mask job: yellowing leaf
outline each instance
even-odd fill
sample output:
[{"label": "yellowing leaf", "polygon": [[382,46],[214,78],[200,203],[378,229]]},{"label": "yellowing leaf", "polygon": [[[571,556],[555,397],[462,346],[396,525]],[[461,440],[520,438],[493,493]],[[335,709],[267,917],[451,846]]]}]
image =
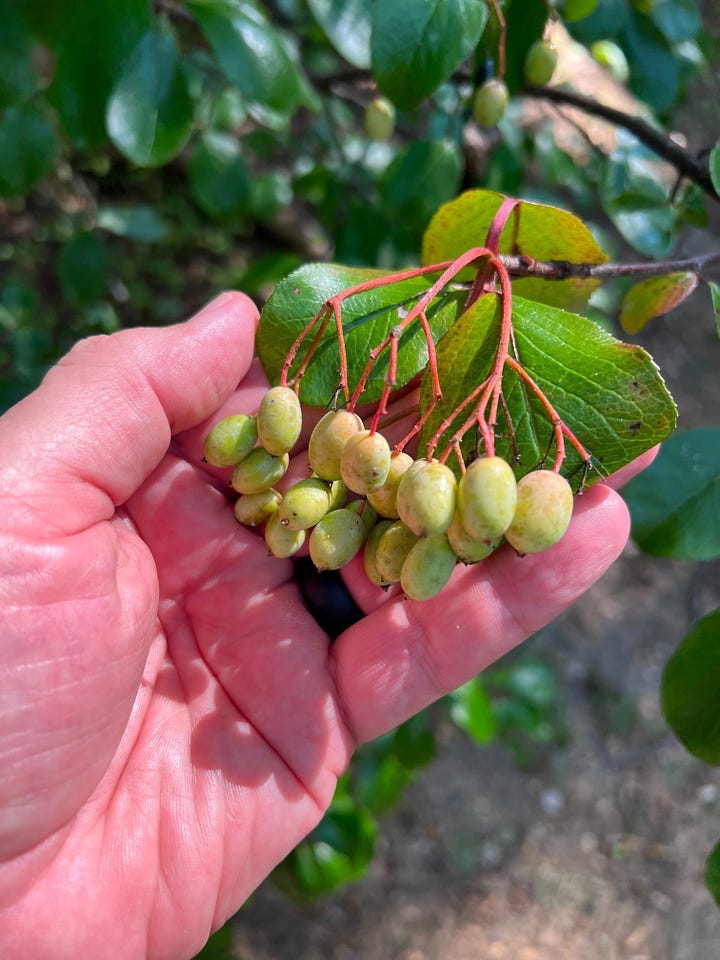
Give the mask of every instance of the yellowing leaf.
[{"label": "yellowing leaf", "polygon": [[653,318],[668,313],[694,292],[699,279],[695,273],[686,271],[673,273],[644,280],[633,286],[623,299],[620,315],[620,323],[624,331],[629,334],[636,334]]},{"label": "yellowing leaf", "polygon": [[[500,238],[499,252],[505,254],[524,254],[534,259],[596,264],[606,262],[607,257],[597,244],[586,226],[578,218],[566,211],[549,205],[520,201],[511,212]],[[505,197],[495,191],[471,190],[439,208],[426,230],[423,240],[422,259],[427,264],[454,259],[473,247],[484,246],[489,228]],[[514,280],[513,287],[519,296],[572,310],[581,310],[600,281],[595,279],[572,278],[560,281],[549,281],[532,278]],[[460,279],[468,279],[471,271],[464,271]]]}]

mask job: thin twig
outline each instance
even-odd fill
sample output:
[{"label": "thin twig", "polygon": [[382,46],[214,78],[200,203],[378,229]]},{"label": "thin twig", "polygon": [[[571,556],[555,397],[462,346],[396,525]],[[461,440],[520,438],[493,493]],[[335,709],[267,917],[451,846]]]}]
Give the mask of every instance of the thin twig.
[{"label": "thin twig", "polygon": [[661,275],[681,271],[690,271],[700,274],[707,266],[720,262],[720,251],[713,252],[695,257],[635,263],[574,263],[567,261],[540,261],[525,255],[501,255],[497,258],[505,267],[511,276],[518,278],[533,277],[551,280],[562,280],[574,278],[585,279],[592,278],[604,280],[622,277],[645,277]]},{"label": "thin twig", "polygon": [[557,104],[563,104],[575,107],[588,114],[599,117],[630,132],[642,143],[673,166],[679,173],[699,186],[717,202],[720,198],[713,185],[707,161],[677,143],[664,133],[653,126],[642,117],[629,114],[599,102],[590,97],[559,87],[538,87],[524,89],[524,95],[537,99],[545,99]]}]

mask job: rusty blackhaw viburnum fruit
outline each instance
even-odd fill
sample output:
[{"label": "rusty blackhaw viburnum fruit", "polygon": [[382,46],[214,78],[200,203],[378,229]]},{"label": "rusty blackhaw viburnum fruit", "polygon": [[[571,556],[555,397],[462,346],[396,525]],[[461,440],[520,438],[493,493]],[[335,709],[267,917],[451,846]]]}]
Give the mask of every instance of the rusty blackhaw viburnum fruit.
[{"label": "rusty blackhaw viburnum fruit", "polygon": [[305,546],[319,571],[341,569],[362,550],[364,573],[373,585],[386,589],[396,583],[406,598],[420,602],[436,596],[449,580],[458,561],[466,565],[482,562],[506,540],[520,554],[537,553],[555,544],[565,533],[574,507],[571,486],[558,472],[542,469],[529,472],[517,483],[512,466],[499,456],[479,456],[457,474],[442,460],[412,457],[404,451],[393,451],[379,429],[366,429],[359,415],[345,408],[331,411],[320,418],[310,435],[307,454],[311,474],[287,487],[283,493],[274,486],[283,479],[301,432],[302,414],[296,393],[286,386],[270,388],[261,401],[257,415],[239,414],[223,419],[208,433],[203,447],[204,459],[214,467],[232,467],[231,486],[239,495],[233,506],[236,520],[249,528],[264,525],[264,540],[273,557],[290,558]]},{"label": "rusty blackhaw viburnum fruit", "polygon": [[474,119],[481,127],[490,128],[496,126],[505,114],[509,101],[509,92],[504,82],[496,78],[484,82],[475,92],[472,105]]}]

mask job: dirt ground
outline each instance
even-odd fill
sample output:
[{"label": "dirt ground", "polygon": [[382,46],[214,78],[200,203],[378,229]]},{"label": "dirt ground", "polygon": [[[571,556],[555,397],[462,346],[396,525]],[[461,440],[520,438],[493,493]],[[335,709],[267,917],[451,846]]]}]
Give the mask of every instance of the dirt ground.
[{"label": "dirt ground", "polygon": [[[720,772],[690,758],[667,731],[659,711],[658,694],[662,666],[691,623],[720,603],[720,563],[690,564],[648,559],[631,544],[607,576],[570,611],[529,642],[527,648],[556,666],[564,721],[571,735],[568,744],[531,773],[518,770],[503,747],[480,749],[449,725],[440,728],[438,758],[425,770],[394,811],[383,820],[375,860],[366,879],[309,907],[296,907],[266,883],[235,919],[235,945],[241,960],[623,960],[718,960],[720,956],[720,914],[702,884],[703,860],[720,835]],[[720,350],[708,297],[696,294],[688,306],[654,322],[640,341],[654,354],[677,401],[683,429],[720,423]],[[676,121],[696,147],[711,144],[720,132],[720,77],[702,82]],[[720,243],[720,211],[714,211],[712,235],[690,234],[679,254],[698,252]],[[720,37],[720,16],[716,11],[712,28]]]}]

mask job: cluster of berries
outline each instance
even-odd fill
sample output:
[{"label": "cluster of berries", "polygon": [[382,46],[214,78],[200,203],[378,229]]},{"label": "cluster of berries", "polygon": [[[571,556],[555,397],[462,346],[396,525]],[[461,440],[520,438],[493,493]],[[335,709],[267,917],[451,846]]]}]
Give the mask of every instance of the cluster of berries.
[{"label": "cluster of berries", "polygon": [[230,485],[240,495],[233,508],[239,523],[263,527],[267,546],[275,557],[291,557],[308,541],[310,556],[318,570],[341,569],[363,548],[364,566],[370,581],[383,588],[399,582],[407,597],[420,601],[433,597],[445,586],[457,562],[475,563],[487,557],[505,540],[520,554],[538,553],[557,543],[565,533],[573,510],[573,495],[569,483],[555,471],[535,470],[516,480],[511,466],[500,457],[480,457],[469,465],[458,481],[449,466],[436,460],[414,459],[405,452],[393,452],[382,433],[368,430],[358,415],[342,408],[328,412],[316,424],[310,436],[307,454],[312,475],[293,484],[282,493],[275,488],[289,466],[289,455],[301,435],[302,413],[296,393],[288,387],[272,387],[263,397],[256,417],[236,414],[218,423],[205,438],[204,458],[215,467],[234,467]]}]

